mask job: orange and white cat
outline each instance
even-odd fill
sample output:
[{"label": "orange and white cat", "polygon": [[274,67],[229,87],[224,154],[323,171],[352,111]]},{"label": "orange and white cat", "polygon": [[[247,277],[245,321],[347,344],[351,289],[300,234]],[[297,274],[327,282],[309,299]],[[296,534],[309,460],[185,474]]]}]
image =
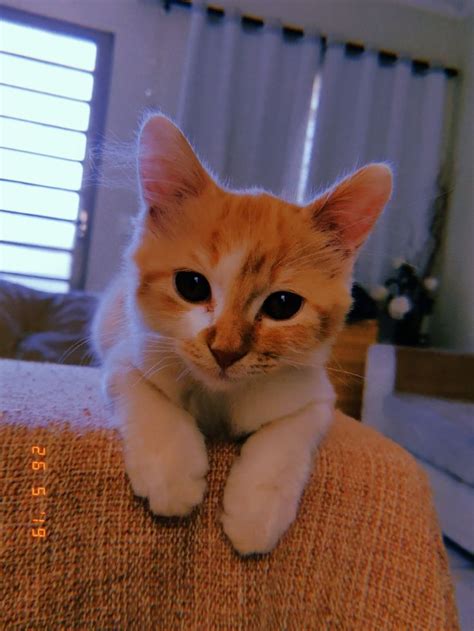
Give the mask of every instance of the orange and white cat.
[{"label": "orange and white cat", "polygon": [[222,526],[235,548],[242,554],[270,552],[295,518],[300,498],[311,469],[313,453],[332,421],[335,397],[324,368],[331,344],[350,305],[351,276],[355,255],[391,195],[391,172],[383,163],[365,166],[304,207],[292,204],[260,191],[235,192],[222,188],[205,170],[179,129],[166,117],[155,114],[142,126],[138,150],[138,171],[144,203],[136,221],[133,240],[125,255],[122,272],[105,294],[93,326],[94,343],[102,359],[105,391],[123,431],[126,469],[135,494],[148,498],[151,511],[163,516],[186,515],[204,498],[208,465],[204,435],[225,431],[231,436],[249,435],[225,485]]}]

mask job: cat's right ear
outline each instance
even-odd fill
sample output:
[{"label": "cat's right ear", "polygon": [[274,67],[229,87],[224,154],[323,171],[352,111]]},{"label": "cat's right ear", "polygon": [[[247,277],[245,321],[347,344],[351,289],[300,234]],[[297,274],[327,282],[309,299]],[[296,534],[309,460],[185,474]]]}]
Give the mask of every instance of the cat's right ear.
[{"label": "cat's right ear", "polygon": [[144,200],[149,209],[162,213],[181,203],[190,196],[198,196],[211,180],[192,148],[180,130],[165,116],[160,114],[152,116],[146,120],[142,127],[139,138],[138,155],[138,173]]}]

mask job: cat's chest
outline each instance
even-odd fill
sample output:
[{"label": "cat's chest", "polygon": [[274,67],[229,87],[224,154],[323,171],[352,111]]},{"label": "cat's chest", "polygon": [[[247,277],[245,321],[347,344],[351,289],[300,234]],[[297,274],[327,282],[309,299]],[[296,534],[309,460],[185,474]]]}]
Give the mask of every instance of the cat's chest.
[{"label": "cat's chest", "polygon": [[209,393],[197,386],[190,386],[181,394],[181,404],[196,420],[201,431],[208,436],[224,436],[233,434],[231,427],[232,420],[228,396],[224,393]]}]

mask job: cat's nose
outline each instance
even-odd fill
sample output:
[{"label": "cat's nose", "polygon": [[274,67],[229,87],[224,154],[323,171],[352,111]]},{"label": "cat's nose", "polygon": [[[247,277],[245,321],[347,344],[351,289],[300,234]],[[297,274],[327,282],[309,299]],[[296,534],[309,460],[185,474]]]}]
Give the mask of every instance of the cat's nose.
[{"label": "cat's nose", "polygon": [[215,359],[218,365],[223,369],[227,368],[236,362],[247,354],[247,350],[223,350],[215,348],[209,347],[211,352]]}]

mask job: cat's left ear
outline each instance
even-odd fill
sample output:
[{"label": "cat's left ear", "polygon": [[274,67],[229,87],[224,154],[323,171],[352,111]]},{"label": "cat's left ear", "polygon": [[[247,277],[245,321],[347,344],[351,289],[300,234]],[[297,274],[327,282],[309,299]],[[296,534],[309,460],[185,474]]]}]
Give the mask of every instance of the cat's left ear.
[{"label": "cat's left ear", "polygon": [[314,228],[320,231],[331,233],[335,240],[348,255],[354,254],[366,240],[378,217],[389,200],[392,192],[392,173],[389,167],[382,163],[373,163],[364,167],[345,179],[311,203],[307,208]]},{"label": "cat's left ear", "polygon": [[148,118],[142,127],[139,138],[138,157],[138,171],[143,197],[148,207],[162,210],[167,210],[189,197],[199,195],[207,184],[212,181],[180,129],[169,119],[165,115],[157,114]]}]

